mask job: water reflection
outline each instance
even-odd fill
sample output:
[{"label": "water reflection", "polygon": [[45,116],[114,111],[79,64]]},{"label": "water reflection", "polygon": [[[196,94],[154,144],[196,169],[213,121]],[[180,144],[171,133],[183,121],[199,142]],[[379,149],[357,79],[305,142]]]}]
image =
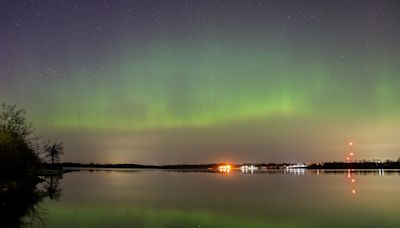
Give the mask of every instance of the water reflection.
[{"label": "water reflection", "polygon": [[356,179],[354,173],[353,174],[352,170],[348,169],[347,172],[347,179],[350,184],[351,188],[351,194],[356,195],[357,191],[356,190]]},{"label": "water reflection", "polygon": [[287,169],[283,170],[285,171],[285,174],[302,175],[305,175],[306,173],[306,169],[302,168],[296,168],[292,169]]},{"label": "water reflection", "polygon": [[24,178],[0,183],[0,205],[1,227],[29,227],[44,226],[46,220],[45,217],[46,211],[39,204],[46,198],[53,200],[59,200],[61,195],[61,190],[59,187],[59,180],[63,177],[60,175],[51,175],[49,176]]},{"label": "water reflection", "polygon": [[[397,183],[395,175],[400,175],[399,170],[317,170],[301,169],[279,170],[251,170],[247,172],[224,165],[226,167],[218,167],[212,172],[206,169],[202,174],[198,169],[192,172],[179,170],[175,173],[171,170],[111,170],[103,171],[83,170],[66,174],[64,180],[60,183],[61,176],[48,176],[32,181],[21,181],[14,183],[2,184],[0,188],[1,227],[47,226],[52,227],[107,227],[116,224],[123,226],[136,223],[138,227],[192,227],[194,222],[212,227],[263,227],[266,223],[276,227],[282,225],[282,221],[292,220],[301,222],[303,217],[308,218],[310,211],[331,213],[341,213],[332,208],[353,212],[349,209],[362,208],[369,213],[375,212],[375,206],[392,210],[399,208],[389,201],[384,204],[370,196],[386,194],[391,196],[400,190],[393,186]],[[298,211],[303,211],[300,217],[295,216]],[[358,196],[345,202],[341,199],[349,199],[353,196]],[[151,221],[165,221],[155,224]],[[303,209],[305,203],[310,206]],[[297,222],[289,225],[297,226]],[[305,222],[303,227],[310,225]],[[64,190],[62,196],[61,186]],[[321,219],[320,224],[325,224]],[[268,204],[274,207],[264,206]],[[242,219],[236,219],[240,215]]]},{"label": "water reflection", "polygon": [[251,170],[244,174],[240,168],[232,165],[228,175],[226,167],[214,167],[213,172],[206,170],[202,173],[198,170],[192,171],[188,170],[175,172],[171,170],[147,170],[131,172],[123,171],[92,172],[88,171],[66,173],[62,182],[63,196],[59,203],[52,202],[44,205],[49,212],[47,226],[52,227],[196,227],[354,227],[395,227],[400,224],[397,214],[400,208],[397,203],[400,192],[398,172],[385,170],[385,177],[378,175],[383,171],[375,170],[316,170],[302,169],[289,171],[281,170],[254,170],[251,176]]},{"label": "water reflection", "polygon": [[385,171],[383,169],[379,169],[378,174],[379,172],[379,176],[384,176],[385,175]]},{"label": "water reflection", "polygon": [[45,181],[43,183],[41,187],[42,191],[46,193],[46,195],[49,199],[59,201],[61,194],[62,189],[59,186],[59,182],[61,178],[62,180],[62,175],[56,175],[58,176],[52,175],[50,176],[45,177]]}]

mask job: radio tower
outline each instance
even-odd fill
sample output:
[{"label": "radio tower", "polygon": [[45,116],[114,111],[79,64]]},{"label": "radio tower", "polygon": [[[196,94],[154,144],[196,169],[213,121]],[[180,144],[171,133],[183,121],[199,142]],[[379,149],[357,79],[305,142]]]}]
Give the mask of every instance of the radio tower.
[{"label": "radio tower", "polygon": [[346,158],[346,161],[349,162],[353,162],[354,160],[354,154],[355,156],[354,150],[354,146],[353,148],[354,143],[351,141],[348,143],[349,147],[349,152]]}]

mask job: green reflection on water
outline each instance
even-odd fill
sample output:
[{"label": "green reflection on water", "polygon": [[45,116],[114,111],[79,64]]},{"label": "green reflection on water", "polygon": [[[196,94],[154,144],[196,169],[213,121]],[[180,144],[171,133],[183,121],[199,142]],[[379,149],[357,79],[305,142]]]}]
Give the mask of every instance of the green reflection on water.
[{"label": "green reflection on water", "polygon": [[[62,181],[63,193],[59,202],[47,200],[42,205],[46,212],[46,227],[216,227],[354,227],[400,227],[399,206],[398,202],[400,189],[398,172],[380,176],[377,172],[355,173],[340,172],[320,174],[306,172],[302,175],[283,174],[247,175],[233,173],[229,176],[204,173],[184,173],[147,171],[127,173],[117,172],[79,172],[66,174]],[[356,189],[356,194],[352,194],[352,189]]]},{"label": "green reflection on water", "polygon": [[194,227],[255,227],[357,227],[399,227],[400,223],[391,212],[387,215],[380,214],[380,215],[363,212],[344,219],[341,214],[332,213],[316,215],[311,221],[310,218],[302,220],[283,220],[279,218],[271,218],[266,215],[265,220],[246,217],[234,216],[229,216],[224,214],[201,211],[187,211],[164,209],[156,209],[133,207],[126,207],[84,206],[65,206],[59,207],[53,205],[49,207],[49,220],[45,227],[130,227]]},{"label": "green reflection on water", "polygon": [[155,209],[132,207],[79,206],[79,207],[72,206],[52,207],[49,208],[49,220],[47,225],[50,227],[125,227],[212,227],[297,227],[289,222],[271,222],[247,218],[227,216],[222,214],[212,213],[201,211],[191,211],[189,212],[177,210],[163,209]]},{"label": "green reflection on water", "polygon": [[399,223],[393,217],[387,216],[379,216],[371,214],[365,214],[357,216],[350,220],[342,220],[340,216],[328,214],[323,216],[319,215],[312,221],[268,221],[239,217],[235,217],[219,214],[214,214],[202,211],[184,212],[186,211],[159,209],[148,209],[132,207],[99,207],[95,206],[77,207],[72,206],[70,207],[63,206],[63,207],[51,207],[48,214],[49,220],[45,227],[145,227],[233,227],[398,227]]}]

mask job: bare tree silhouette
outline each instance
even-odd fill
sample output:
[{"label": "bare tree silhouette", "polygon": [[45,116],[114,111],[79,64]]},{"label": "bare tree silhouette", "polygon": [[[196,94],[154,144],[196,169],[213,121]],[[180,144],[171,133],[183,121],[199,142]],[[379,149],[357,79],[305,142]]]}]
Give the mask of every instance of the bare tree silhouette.
[{"label": "bare tree silhouette", "polygon": [[52,165],[55,163],[53,162],[59,162],[63,153],[63,144],[61,143],[48,143],[44,148],[45,157],[48,158]]}]

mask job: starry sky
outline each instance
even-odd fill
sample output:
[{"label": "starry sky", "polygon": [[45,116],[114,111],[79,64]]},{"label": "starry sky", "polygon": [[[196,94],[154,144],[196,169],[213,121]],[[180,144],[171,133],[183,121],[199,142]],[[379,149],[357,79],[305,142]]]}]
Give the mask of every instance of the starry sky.
[{"label": "starry sky", "polygon": [[0,102],[15,103],[26,110],[40,136],[64,142],[65,150],[64,160],[78,162],[170,164],[169,163],[309,161],[343,160],[347,149],[347,142],[354,141],[357,159],[397,159],[400,155],[400,2],[396,0],[251,0],[247,1],[231,0],[169,0],[65,0],[4,0],[0,4]]}]

